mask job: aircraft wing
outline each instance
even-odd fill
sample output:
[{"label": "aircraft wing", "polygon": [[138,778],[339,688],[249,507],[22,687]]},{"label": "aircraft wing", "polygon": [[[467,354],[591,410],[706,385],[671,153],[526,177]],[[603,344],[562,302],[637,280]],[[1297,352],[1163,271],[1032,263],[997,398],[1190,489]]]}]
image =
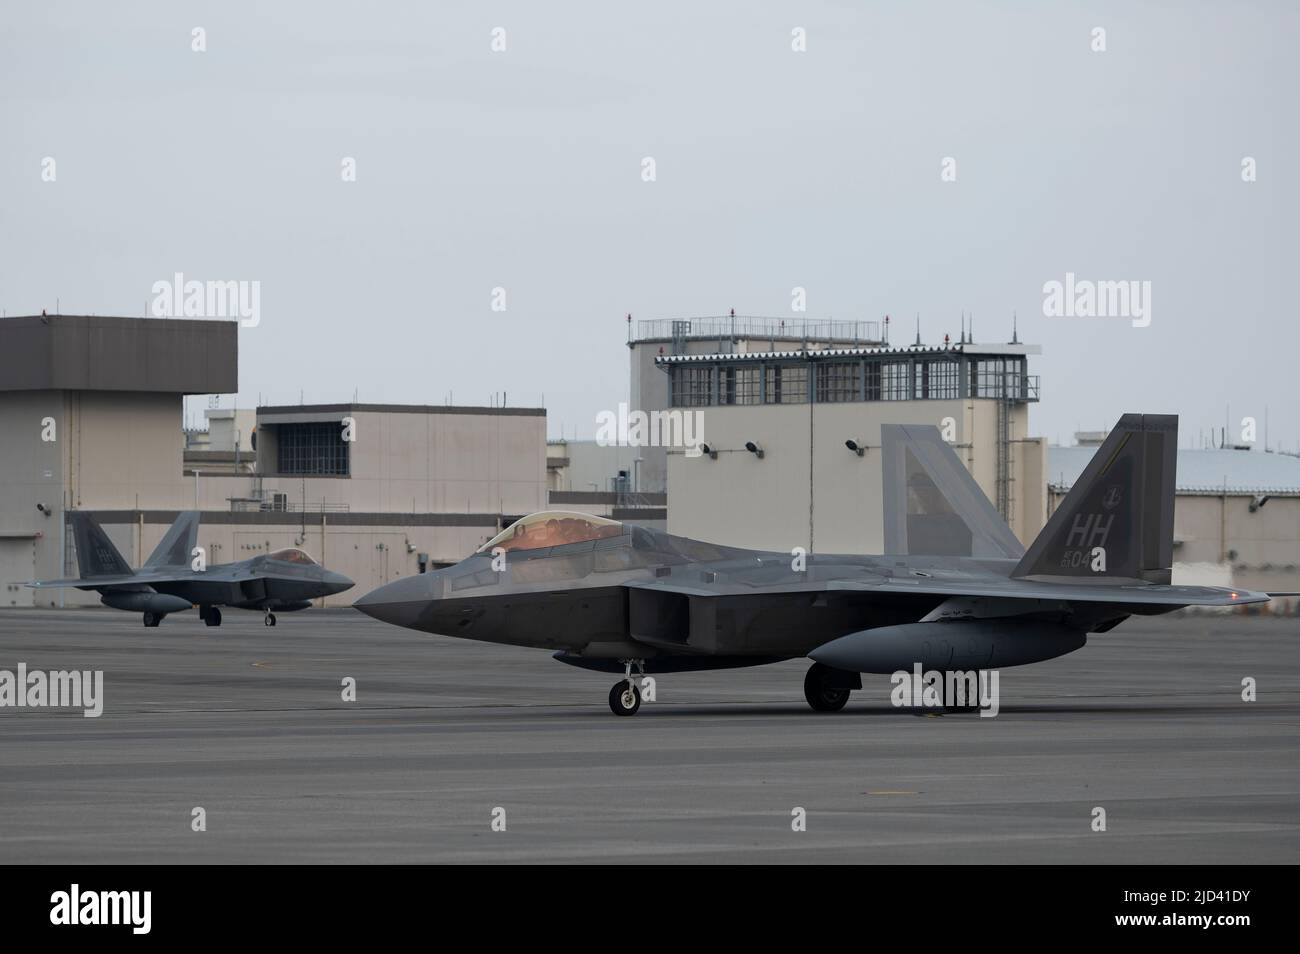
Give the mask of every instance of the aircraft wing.
[{"label": "aircraft wing", "polygon": [[76,578],[26,582],[24,585],[34,588],[57,588],[70,587],[95,588],[110,586],[136,584],[148,581],[142,581],[133,574],[85,578]]},{"label": "aircraft wing", "polygon": [[853,590],[895,593],[929,593],[946,596],[972,596],[1038,600],[1182,606],[1194,605],[1213,606],[1228,606],[1269,601],[1270,595],[1260,592],[1211,587],[1152,584],[1074,584],[1044,583],[1019,580],[995,580],[966,583],[920,579],[915,581],[895,579],[877,584],[854,581],[829,581],[825,587],[830,590]]},{"label": "aircraft wing", "polygon": [[146,586],[156,583],[185,582],[209,579],[225,579],[221,574],[206,574],[185,570],[162,571],[142,570],[136,573],[37,581],[31,581],[24,584],[33,588],[47,588],[76,587],[90,589],[110,588],[122,586]]},{"label": "aircraft wing", "polygon": [[773,582],[749,583],[734,580],[691,585],[660,581],[631,581],[623,584],[630,588],[672,593],[698,597],[848,591],[867,593],[925,595],[937,597],[961,596],[1070,602],[1090,602],[1132,605],[1203,606],[1230,606],[1263,602],[1270,598],[1267,593],[1211,587],[1146,584],[1069,584],[993,578],[975,578],[959,581],[930,578],[904,579],[893,577],[819,580],[815,578],[803,582],[787,579]]}]

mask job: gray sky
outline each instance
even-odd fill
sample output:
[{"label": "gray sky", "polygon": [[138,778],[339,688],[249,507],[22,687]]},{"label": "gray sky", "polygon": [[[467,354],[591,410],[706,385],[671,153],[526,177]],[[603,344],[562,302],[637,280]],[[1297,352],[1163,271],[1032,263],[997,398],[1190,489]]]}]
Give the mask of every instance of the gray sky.
[{"label": "gray sky", "polygon": [[[1042,344],[1043,401],[1032,410],[1033,432],[1067,442],[1074,429],[1108,427],[1122,411],[1179,412],[1185,445],[1210,427],[1268,411],[1271,443],[1300,448],[1295,272],[1299,14],[1292,3],[713,3],[5,4],[0,20],[0,304],[9,314],[54,311],[141,315],[162,278],[261,281],[261,324],[241,331],[239,403],[369,401],[484,403],[504,389],[513,405],[547,403],[551,431],[593,436],[597,412],[628,398],[625,319],[727,313],[791,316],[791,288],[807,288],[808,316],[896,320],[894,342],[909,343],[918,311],[925,341],[958,334],[960,311],[974,312],[977,339],[1007,341],[1015,310],[1022,339]],[[1151,281],[1151,321],[1044,318],[1042,285],[1069,272],[1082,279]],[[493,287],[507,289],[507,312],[490,310]],[[943,157],[957,159],[957,181],[940,181]],[[358,181],[342,182],[341,161],[355,156]],[[807,52],[791,51],[792,28],[807,30]],[[1244,156],[1257,160],[1257,182],[1241,181]],[[492,28],[505,28],[507,51],[491,52]],[[207,52],[191,51],[193,27],[206,30]],[[57,181],[41,181],[43,158],[56,159]],[[657,181],[641,180],[645,156],[655,158]],[[1106,29],[1106,52],[1091,51],[1096,26]]]}]

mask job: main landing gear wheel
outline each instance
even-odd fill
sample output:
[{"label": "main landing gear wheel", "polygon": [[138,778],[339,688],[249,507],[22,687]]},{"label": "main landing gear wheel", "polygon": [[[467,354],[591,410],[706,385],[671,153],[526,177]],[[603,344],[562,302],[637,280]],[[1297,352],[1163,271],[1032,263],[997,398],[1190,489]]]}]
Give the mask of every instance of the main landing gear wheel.
[{"label": "main landing gear wheel", "polygon": [[276,625],[276,618],[274,614],[268,611],[264,619],[264,626],[272,627]]},{"label": "main landing gear wheel", "polygon": [[611,689],[609,695],[609,705],[614,714],[621,716],[631,716],[636,714],[641,704],[641,698],[639,688],[630,680],[624,680],[615,684]]},{"label": "main landing gear wheel", "polygon": [[807,702],[814,711],[823,712],[833,712],[841,710],[847,703],[851,690],[844,688],[833,688],[827,684],[833,670],[819,663],[814,663],[807,672],[804,682],[804,692]]},{"label": "main landing gear wheel", "polygon": [[220,626],[222,621],[222,615],[218,607],[213,606],[207,608],[206,613],[203,614],[204,623],[208,626]]},{"label": "main landing gear wheel", "polygon": [[[944,708],[946,712],[959,713],[980,712],[978,673],[976,673],[976,683],[973,689],[974,699],[969,691],[958,692],[958,686],[947,671],[942,674],[943,679],[942,688]],[[963,686],[964,691],[970,688]]]},{"label": "main landing gear wheel", "polygon": [[153,628],[158,627],[164,616],[151,611],[145,611],[143,614],[143,623],[145,627]]}]

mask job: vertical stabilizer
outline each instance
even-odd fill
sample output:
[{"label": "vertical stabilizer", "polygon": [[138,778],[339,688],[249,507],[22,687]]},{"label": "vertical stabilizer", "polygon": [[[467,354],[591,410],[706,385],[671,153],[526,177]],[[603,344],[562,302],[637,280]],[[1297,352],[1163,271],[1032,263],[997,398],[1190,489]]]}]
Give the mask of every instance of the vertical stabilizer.
[{"label": "vertical stabilizer", "polygon": [[133,570],[113,544],[104,531],[86,512],[71,511],[69,515],[72,525],[80,578],[90,578],[107,576],[133,575]]},{"label": "vertical stabilizer", "polygon": [[906,555],[945,555],[1018,559],[1025,550],[951,447],[943,440],[937,427],[930,425],[887,425],[881,426],[884,518],[884,553]]},{"label": "vertical stabilizer", "polygon": [[188,565],[193,555],[193,550],[196,545],[200,515],[198,511],[187,511],[180,514],[145,563],[145,567],[181,566]]},{"label": "vertical stabilizer", "polygon": [[1011,575],[1015,577],[1066,577],[1076,581],[1091,578],[1109,580],[1122,579],[1164,584],[1171,583],[1174,503],[1178,419],[1176,415],[1124,414],[1108,436]]}]

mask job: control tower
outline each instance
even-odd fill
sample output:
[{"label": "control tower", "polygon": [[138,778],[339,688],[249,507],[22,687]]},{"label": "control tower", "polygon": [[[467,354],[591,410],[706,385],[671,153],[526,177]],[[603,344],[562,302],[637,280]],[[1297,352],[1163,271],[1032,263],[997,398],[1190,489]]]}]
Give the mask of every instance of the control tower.
[{"label": "control tower", "polygon": [[[630,409],[649,413],[670,409],[669,378],[655,362],[662,357],[688,355],[736,355],[780,351],[818,351],[840,348],[879,348],[887,345],[888,321],[858,321],[795,317],[790,318],[736,315],[733,310],[729,315],[639,320],[635,322],[628,316],[628,345],[630,352]],[[635,490],[640,493],[664,493],[667,489],[667,449],[659,445],[640,448]]]}]

